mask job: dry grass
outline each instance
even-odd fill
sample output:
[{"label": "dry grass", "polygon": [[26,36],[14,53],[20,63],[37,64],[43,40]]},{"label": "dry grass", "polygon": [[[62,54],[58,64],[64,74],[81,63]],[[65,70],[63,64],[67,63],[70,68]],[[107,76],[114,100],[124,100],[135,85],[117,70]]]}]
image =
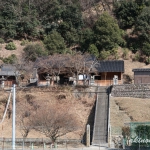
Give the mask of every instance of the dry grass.
[{"label": "dry grass", "polygon": [[[46,103],[48,106],[50,103],[62,104],[66,104],[66,106],[71,108],[72,113],[74,113],[78,118],[81,125],[81,128],[77,131],[73,133],[70,133],[66,135],[66,138],[72,138],[77,139],[81,137],[84,133],[85,126],[87,122],[88,117],[92,108],[94,104],[95,100],[94,98],[88,98],[87,94],[79,99],[76,99],[72,94],[65,89],[61,91],[56,91],[58,90],[51,92],[51,90],[49,89],[41,89],[33,88],[33,89],[26,91],[17,91],[17,107],[21,107],[21,111],[27,110],[26,109],[27,106],[30,110],[31,109],[36,105],[39,104],[41,105]],[[7,137],[11,137],[11,118],[9,119],[7,114],[7,117],[2,125],[0,127],[0,137],[2,136]],[[29,133],[28,137],[31,138],[44,138],[45,136],[33,130],[33,131]],[[7,98],[9,93],[3,92],[5,91],[0,91],[0,101]],[[20,131],[19,132],[20,127],[18,126],[17,125],[16,133],[16,137],[22,137]],[[0,107],[0,114],[3,114],[4,109],[5,105],[1,104]],[[17,113],[17,117],[19,114],[19,110]],[[3,124],[3,129],[2,131],[2,126]]]},{"label": "dry grass", "polygon": [[115,97],[113,98],[121,110],[123,110],[131,119],[133,121],[139,122],[150,121],[150,99],[143,99],[137,98],[119,97]]},{"label": "dry grass", "polygon": [[[22,58],[23,50],[26,45],[24,46],[21,45],[21,41],[17,40],[14,40],[13,42],[16,46],[16,50],[6,50],[5,47],[7,43],[1,44],[0,45],[1,46],[0,49],[0,57],[5,58],[13,54],[15,54],[19,60],[20,59]],[[31,43],[29,44],[36,43],[41,43],[38,41],[34,42],[30,42],[27,44]],[[1,61],[0,63],[1,65]]]},{"label": "dry grass", "polygon": [[4,58],[9,56],[13,54],[15,54],[18,58],[22,57],[23,49],[25,47],[20,45],[21,41],[16,41],[18,40],[14,41],[15,46],[16,44],[17,49],[15,50],[7,50],[5,49],[6,43],[0,45],[2,46],[0,50],[0,57]]}]

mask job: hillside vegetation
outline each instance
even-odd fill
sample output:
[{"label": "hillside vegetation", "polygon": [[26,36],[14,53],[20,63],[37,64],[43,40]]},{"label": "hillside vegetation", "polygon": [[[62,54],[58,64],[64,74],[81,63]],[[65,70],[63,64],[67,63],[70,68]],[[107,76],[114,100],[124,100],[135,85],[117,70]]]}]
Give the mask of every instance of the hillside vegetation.
[{"label": "hillside vegetation", "polygon": [[[120,57],[118,49],[120,45],[123,54],[122,56],[125,60],[129,52],[136,53],[132,59],[138,61],[149,63],[150,49],[149,33],[150,25],[149,0],[142,0],[129,1],[125,0],[120,2],[109,3],[109,1],[92,0],[84,0],[80,1],[72,0],[50,0],[52,1],[44,0],[36,1],[25,0],[21,1],[17,0],[13,1],[6,0],[6,1],[0,0],[0,7],[0,46],[1,50],[6,49],[9,51],[13,51],[9,56],[5,53],[0,56],[3,63],[16,63],[17,59],[21,57],[26,59],[29,61],[35,61],[37,57],[52,55],[56,53],[63,54],[69,53],[72,54],[76,51],[80,51],[82,53],[89,53],[95,55],[99,59],[119,59]],[[23,53],[15,54],[15,49],[23,49]],[[13,42],[18,40],[21,42]]]}]

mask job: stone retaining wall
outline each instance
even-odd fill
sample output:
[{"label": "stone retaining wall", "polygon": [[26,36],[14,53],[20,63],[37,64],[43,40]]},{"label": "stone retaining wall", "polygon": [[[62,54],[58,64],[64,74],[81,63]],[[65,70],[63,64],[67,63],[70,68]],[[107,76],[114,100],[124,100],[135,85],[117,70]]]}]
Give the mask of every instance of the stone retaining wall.
[{"label": "stone retaining wall", "polygon": [[150,98],[150,84],[135,84],[137,85],[133,84],[126,84],[122,85],[113,85],[111,93],[111,96],[118,97],[128,97],[143,98]]}]

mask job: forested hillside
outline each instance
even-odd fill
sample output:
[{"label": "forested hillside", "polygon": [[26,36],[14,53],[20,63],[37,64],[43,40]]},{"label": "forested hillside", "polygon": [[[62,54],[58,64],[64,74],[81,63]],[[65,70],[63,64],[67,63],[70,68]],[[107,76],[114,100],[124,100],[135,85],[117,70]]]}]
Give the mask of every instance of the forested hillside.
[{"label": "forested hillside", "polygon": [[[142,61],[148,63],[150,62],[150,13],[150,0],[127,0],[110,2],[110,0],[12,0],[0,0],[0,48],[2,48],[2,44],[6,43],[5,49],[10,50],[18,49],[13,40],[19,40],[24,48],[24,52],[23,57],[30,61],[35,61],[37,57],[52,55],[55,53],[64,54],[71,54],[78,50],[82,53],[90,53],[101,59],[119,59],[118,51],[118,47],[121,47],[124,59],[125,59],[130,50],[135,54],[134,60]],[[17,59],[15,54],[5,58],[1,57],[1,60],[5,63],[14,63]]]}]

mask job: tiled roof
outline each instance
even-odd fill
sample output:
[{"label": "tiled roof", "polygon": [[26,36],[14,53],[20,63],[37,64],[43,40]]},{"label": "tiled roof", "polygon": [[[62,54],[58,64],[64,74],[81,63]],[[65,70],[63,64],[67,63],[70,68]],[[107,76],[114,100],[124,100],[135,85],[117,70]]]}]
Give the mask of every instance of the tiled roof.
[{"label": "tiled roof", "polygon": [[19,73],[18,72],[12,71],[0,71],[0,76],[15,76]]},{"label": "tiled roof", "polygon": [[7,64],[3,64],[1,67],[1,71],[15,71],[16,69],[16,67],[12,65]]},{"label": "tiled roof", "polygon": [[138,68],[131,70],[134,72],[142,72],[140,71],[146,72],[150,71],[150,68]]},{"label": "tiled roof", "polygon": [[0,72],[0,76],[15,76],[20,72],[17,71],[15,66],[11,65],[10,65],[5,64],[1,66]]},{"label": "tiled roof", "polygon": [[111,60],[113,61],[99,61],[98,64],[95,65],[95,69],[99,72],[124,72],[124,61],[122,60],[113,60],[115,61]]}]

